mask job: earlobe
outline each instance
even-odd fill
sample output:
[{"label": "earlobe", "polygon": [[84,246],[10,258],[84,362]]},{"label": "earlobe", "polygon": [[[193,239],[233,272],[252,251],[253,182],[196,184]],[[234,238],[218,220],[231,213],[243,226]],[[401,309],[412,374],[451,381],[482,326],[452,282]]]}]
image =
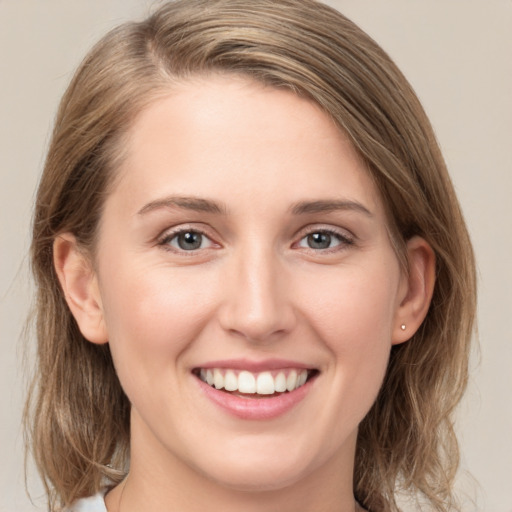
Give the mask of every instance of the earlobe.
[{"label": "earlobe", "polygon": [[67,303],[74,317],[83,336],[92,343],[99,344],[107,343],[108,339],[104,318],[100,294],[96,275],[89,259],[79,247],[74,236],[68,232],[56,237],[53,244],[54,266]]},{"label": "earlobe", "polygon": [[413,237],[407,243],[407,254],[409,265],[409,272],[404,277],[403,288],[401,292],[400,303],[396,312],[392,340],[393,344],[403,343],[411,338],[418,329],[427,315],[435,285],[435,255],[433,250],[427,242],[421,237]]}]

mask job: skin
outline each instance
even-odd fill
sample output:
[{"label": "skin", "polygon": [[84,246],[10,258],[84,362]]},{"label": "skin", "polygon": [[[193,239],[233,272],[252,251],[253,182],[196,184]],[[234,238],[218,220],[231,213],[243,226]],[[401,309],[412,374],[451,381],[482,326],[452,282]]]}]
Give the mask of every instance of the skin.
[{"label": "skin", "polygon": [[[384,377],[391,346],[408,340],[426,315],[434,282],[434,257],[427,243],[417,237],[408,242],[409,274],[402,272],[388,236],[387,221],[380,196],[351,143],[318,106],[293,94],[234,77],[207,77],[178,85],[139,114],[130,131],[127,152],[114,188],[106,200],[94,264],[78,249],[72,235],[64,233],[55,241],[55,264],[69,304],[84,336],[93,343],[109,343],[120,380],[132,404],[131,468],[128,478],[106,496],[109,512],[142,510],[219,511],[353,511],[356,507],[351,486],[358,425],[373,404]],[[272,420],[248,421],[228,414],[204,396],[192,371],[212,360],[239,358],[256,361],[280,357],[305,364],[320,371],[305,398],[288,412]],[[176,237],[179,230],[203,233],[201,248],[194,250],[181,250]],[[328,232],[332,238],[328,248],[311,247],[311,234]],[[213,201],[220,211],[205,211],[189,198]],[[335,201],[344,207],[325,209],[317,205]]]}]

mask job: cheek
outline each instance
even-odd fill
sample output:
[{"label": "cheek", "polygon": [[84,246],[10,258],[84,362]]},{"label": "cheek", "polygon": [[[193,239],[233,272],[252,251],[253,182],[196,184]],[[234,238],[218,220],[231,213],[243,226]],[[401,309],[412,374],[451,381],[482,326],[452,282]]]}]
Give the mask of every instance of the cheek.
[{"label": "cheek", "polygon": [[160,265],[150,266],[145,263],[137,266],[137,259],[133,258],[128,264],[118,263],[115,268],[105,269],[101,282],[104,312],[112,353],[121,381],[140,379],[149,382],[163,372],[175,372],[180,356],[203,328],[213,301],[210,295],[215,286],[198,273],[183,271],[178,272]]},{"label": "cheek", "polygon": [[[371,406],[380,388],[387,366],[390,352],[399,277],[398,265],[394,266],[393,259],[388,267],[380,263],[333,272],[329,278],[318,281],[316,287],[310,287],[307,304],[303,309],[309,313],[308,322],[330,352],[332,364],[328,370],[333,378],[333,393],[337,393],[337,399],[348,400],[345,404],[360,421]],[[318,282],[324,282],[324,286],[318,286]]]},{"label": "cheek", "polygon": [[396,307],[398,278],[395,272],[387,273],[366,267],[334,272],[323,280],[324,286],[318,286],[318,282],[309,288],[309,293],[298,292],[298,296],[307,297],[307,304],[304,308],[310,316],[310,322],[319,331],[335,352],[346,351],[364,352],[377,344],[390,345],[394,315]]}]

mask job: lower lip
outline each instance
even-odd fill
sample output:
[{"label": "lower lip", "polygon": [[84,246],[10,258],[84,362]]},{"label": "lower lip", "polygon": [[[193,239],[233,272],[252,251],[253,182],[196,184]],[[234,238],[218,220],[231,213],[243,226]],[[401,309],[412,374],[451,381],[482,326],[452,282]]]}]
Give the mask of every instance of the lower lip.
[{"label": "lower lip", "polygon": [[315,379],[308,380],[304,385],[291,392],[286,392],[274,397],[262,398],[244,398],[219,390],[196,378],[199,385],[204,394],[213,402],[232,415],[245,420],[269,420],[283,415],[301,402],[310,390]]}]

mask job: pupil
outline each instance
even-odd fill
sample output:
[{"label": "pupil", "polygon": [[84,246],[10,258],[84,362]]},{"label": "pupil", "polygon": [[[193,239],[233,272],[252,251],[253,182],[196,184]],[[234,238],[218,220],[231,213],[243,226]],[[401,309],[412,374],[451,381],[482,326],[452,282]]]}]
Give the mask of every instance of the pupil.
[{"label": "pupil", "polygon": [[308,235],[308,245],[312,248],[318,249],[322,249],[329,248],[331,241],[331,235],[324,233],[315,233]]},{"label": "pupil", "polygon": [[190,232],[189,232],[178,235],[178,244],[181,249],[186,250],[191,250],[200,248],[202,241],[202,236],[200,233]]}]

